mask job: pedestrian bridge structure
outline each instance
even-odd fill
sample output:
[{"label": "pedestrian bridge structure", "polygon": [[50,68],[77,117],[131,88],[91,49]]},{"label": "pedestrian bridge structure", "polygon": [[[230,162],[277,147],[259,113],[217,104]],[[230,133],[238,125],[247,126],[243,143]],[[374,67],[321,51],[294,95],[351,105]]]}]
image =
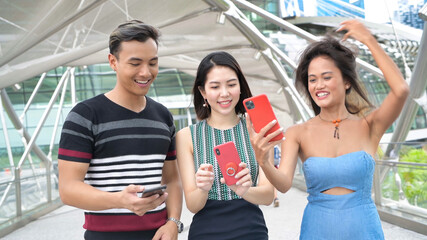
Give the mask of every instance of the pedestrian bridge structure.
[{"label": "pedestrian bridge structure", "polygon": [[[298,63],[298,56],[307,44],[317,40],[325,33],[336,28],[341,21],[356,16],[342,15],[323,17],[299,17],[283,19],[279,13],[280,1],[208,0],[139,0],[23,1],[0,1],[0,124],[0,236],[9,239],[35,238],[37,230],[49,228],[55,232],[66,224],[81,229],[82,222],[74,222],[75,218],[83,218],[80,210],[62,206],[57,187],[57,151],[61,127],[67,113],[78,102],[110,90],[115,85],[115,74],[108,64],[108,37],[112,30],[127,20],[138,19],[158,27],[162,34],[159,47],[160,72],[148,95],[168,107],[174,116],[177,130],[197,121],[191,102],[191,90],[198,64],[209,52],[221,50],[231,53],[241,65],[254,95],[267,94],[282,127],[286,127],[306,121],[314,116],[305,99],[294,86],[294,71]],[[426,239],[427,233],[427,114],[426,80],[427,72],[426,31],[395,25],[365,22],[383,47],[398,64],[410,86],[411,94],[400,117],[387,132],[383,138],[376,157],[376,169],[372,195],[380,214],[387,239]],[[291,192],[281,195],[281,207],[273,210],[272,206],[263,207],[271,233],[271,239],[297,239],[305,199],[303,175],[299,164],[295,177],[295,185]],[[359,50],[358,67],[359,75],[373,103],[379,105],[390,89],[366,48],[354,40],[348,43]],[[423,6],[418,13],[419,19],[426,20],[427,7]],[[42,239],[76,239],[63,236],[51,235]],[[187,225],[191,220],[191,214],[184,212]],[[180,235],[180,239],[185,239],[185,233]]]}]

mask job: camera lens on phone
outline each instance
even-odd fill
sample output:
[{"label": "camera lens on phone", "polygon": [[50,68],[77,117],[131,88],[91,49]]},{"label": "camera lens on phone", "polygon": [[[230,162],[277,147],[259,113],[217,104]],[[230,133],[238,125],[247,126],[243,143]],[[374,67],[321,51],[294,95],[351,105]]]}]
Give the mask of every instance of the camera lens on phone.
[{"label": "camera lens on phone", "polygon": [[215,149],[217,155],[220,155],[220,150],[219,149]]},{"label": "camera lens on phone", "polygon": [[253,109],[255,107],[253,101],[248,101],[245,103],[247,108],[249,109]]}]

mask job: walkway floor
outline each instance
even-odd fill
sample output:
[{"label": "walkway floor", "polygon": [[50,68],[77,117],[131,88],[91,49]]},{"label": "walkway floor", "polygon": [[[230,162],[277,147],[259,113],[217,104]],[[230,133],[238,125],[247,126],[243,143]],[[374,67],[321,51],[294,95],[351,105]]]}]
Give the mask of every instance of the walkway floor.
[{"label": "walkway floor", "polygon": [[[5,240],[20,240],[24,239],[39,240],[50,240],[54,239],[69,240],[83,239],[84,228],[82,228],[83,222],[83,211],[69,206],[64,206],[32,222],[8,235],[3,238]],[[283,239],[296,240],[298,239],[303,210],[307,202],[306,198],[307,194],[293,187],[288,193],[284,194],[279,193],[280,207],[275,209],[273,206],[262,206],[269,232],[270,240],[279,240]],[[410,231],[385,222],[382,222],[386,240],[427,240],[427,236]],[[192,214],[184,207],[182,216],[182,220],[185,225],[184,231],[179,236],[179,240],[187,240],[188,227],[191,222]]]}]

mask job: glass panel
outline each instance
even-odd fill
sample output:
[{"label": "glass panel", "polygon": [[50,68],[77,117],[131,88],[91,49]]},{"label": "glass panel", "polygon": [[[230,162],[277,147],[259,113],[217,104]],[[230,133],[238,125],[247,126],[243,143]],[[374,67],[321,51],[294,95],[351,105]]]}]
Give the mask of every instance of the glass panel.
[{"label": "glass panel", "polygon": [[46,175],[46,169],[42,166],[38,160],[38,163],[32,166],[28,164],[22,166],[21,175],[21,193],[22,211],[30,210],[34,208],[43,203],[47,202],[47,189],[46,182],[47,184],[45,173]]},{"label": "glass panel", "polygon": [[0,199],[2,199],[8,190],[8,193],[5,198],[5,200],[1,206],[0,207],[0,224],[2,224],[12,218],[16,216],[16,212],[15,191],[15,186],[12,181],[11,183],[10,181],[12,177],[12,173],[9,167],[6,172],[4,169],[0,174],[1,178],[3,179],[0,183]]}]

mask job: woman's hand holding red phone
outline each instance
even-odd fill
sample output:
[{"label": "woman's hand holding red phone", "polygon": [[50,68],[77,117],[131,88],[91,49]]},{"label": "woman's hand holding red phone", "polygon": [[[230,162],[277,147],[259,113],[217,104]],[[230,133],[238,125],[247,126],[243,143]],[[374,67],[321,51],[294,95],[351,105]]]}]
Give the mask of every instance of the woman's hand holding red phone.
[{"label": "woman's hand holding red phone", "polygon": [[213,166],[210,164],[201,164],[195,176],[196,176],[196,186],[200,189],[206,192],[209,192],[213,184],[214,176],[213,170]]},{"label": "woman's hand holding red phone", "polygon": [[[235,184],[228,186],[234,192],[241,197],[245,194],[252,185],[252,182],[249,170],[246,163],[242,162],[238,166],[242,168],[235,176],[236,179],[240,179]],[[220,179],[221,183],[225,184],[225,180],[226,179],[222,178]]]},{"label": "woman's hand holding red phone", "polygon": [[272,148],[276,145],[285,140],[283,138],[277,141],[270,141],[275,137],[283,133],[283,129],[280,128],[273,132],[265,136],[267,132],[277,124],[277,120],[273,120],[260,130],[259,133],[256,133],[249,115],[246,113],[246,123],[248,131],[250,136],[250,140],[254,150],[258,164],[262,167],[265,164],[269,164],[269,153]]}]

